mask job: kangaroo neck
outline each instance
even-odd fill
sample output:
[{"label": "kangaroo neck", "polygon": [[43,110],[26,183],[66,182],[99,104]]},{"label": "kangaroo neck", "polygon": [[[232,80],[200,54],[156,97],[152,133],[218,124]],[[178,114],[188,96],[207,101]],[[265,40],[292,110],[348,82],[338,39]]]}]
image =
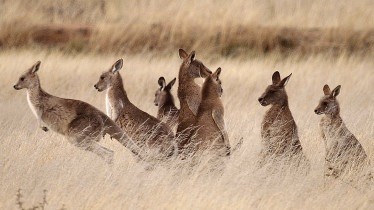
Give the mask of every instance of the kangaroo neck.
[{"label": "kangaroo neck", "polygon": [[324,117],[330,121],[333,122],[338,122],[338,123],[342,122],[342,118],[341,118],[339,113],[333,113],[329,114],[325,114],[325,115]]},{"label": "kangaroo neck", "polygon": [[181,100],[185,99],[188,95],[195,94],[200,94],[200,86],[194,82],[195,78],[188,76],[181,76],[179,77],[178,96],[180,100]]},{"label": "kangaroo neck", "polygon": [[117,74],[112,85],[108,90],[107,93],[110,101],[114,104],[119,102],[125,105],[125,104],[129,104],[131,103],[128,98],[126,91],[125,91],[122,79],[119,73],[117,73]]},{"label": "kangaroo neck", "polygon": [[45,91],[41,88],[39,81],[36,85],[27,89],[27,94],[29,99],[31,103],[36,104],[37,104],[39,100],[41,100],[42,97],[47,95]]},{"label": "kangaroo neck", "polygon": [[160,101],[160,108],[164,108],[164,107],[168,108],[171,107],[175,107],[175,105],[174,98],[170,92],[167,92],[163,99],[161,100]]},{"label": "kangaroo neck", "polygon": [[202,99],[203,101],[208,100],[215,100],[220,98],[218,91],[218,87],[214,84],[213,79],[210,77],[208,77],[204,83],[202,87]]},{"label": "kangaroo neck", "polygon": [[283,104],[282,105],[278,104],[276,104],[272,105],[269,111],[270,112],[276,112],[281,113],[290,112],[290,110],[288,104],[289,103]]}]

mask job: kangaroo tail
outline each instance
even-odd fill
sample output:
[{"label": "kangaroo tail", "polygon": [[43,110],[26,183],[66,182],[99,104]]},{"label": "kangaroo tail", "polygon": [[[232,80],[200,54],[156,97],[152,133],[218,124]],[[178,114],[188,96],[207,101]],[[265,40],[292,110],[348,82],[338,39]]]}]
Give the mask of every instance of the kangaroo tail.
[{"label": "kangaroo tail", "polygon": [[146,158],[142,155],[144,154],[141,148],[124,132],[120,127],[116,125],[114,121],[113,121],[107,117],[104,120],[104,132],[105,134],[109,134],[110,136],[111,137],[115,139],[128,149],[137,157],[142,160],[143,160]]}]

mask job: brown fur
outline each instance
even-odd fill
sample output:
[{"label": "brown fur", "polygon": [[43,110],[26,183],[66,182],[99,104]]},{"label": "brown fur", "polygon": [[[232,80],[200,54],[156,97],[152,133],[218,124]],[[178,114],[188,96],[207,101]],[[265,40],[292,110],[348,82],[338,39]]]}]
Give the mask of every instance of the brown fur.
[{"label": "brown fur", "polygon": [[271,108],[266,113],[263,120],[261,128],[261,134],[264,148],[261,153],[262,158],[261,163],[262,164],[270,158],[276,159],[291,158],[297,160],[306,159],[303,153],[301,144],[298,136],[297,127],[288,105],[288,97],[284,87],[291,75],[281,80],[279,72],[275,72],[272,78],[273,84],[268,86],[265,91],[259,99],[260,104],[263,106],[271,105]]},{"label": "brown fur", "polygon": [[37,72],[40,66],[40,62],[38,62],[34,65],[21,76],[18,82],[14,87],[16,90],[27,88],[28,100],[30,107],[37,118],[39,126],[45,131],[52,130],[67,137],[71,143],[78,147],[92,152],[104,159],[108,163],[112,162],[113,156],[113,151],[102,146],[97,143],[104,134],[108,134],[117,140],[132,151],[136,155],[140,157],[140,150],[124,132],[110,119],[102,112],[87,103],[77,100],[60,98],[49,94],[41,88],[39,78],[36,72]]},{"label": "brown fur", "polygon": [[[195,59],[195,53],[194,51],[189,54],[186,53],[183,49],[179,49],[179,56],[183,61],[180,67],[179,73],[179,77],[178,96],[180,103],[180,108],[179,117],[178,121],[177,134],[181,134],[191,130],[196,122],[196,116],[201,99],[201,87],[193,81],[196,79],[201,77],[205,78],[211,74],[211,71],[201,62]],[[189,138],[182,139],[182,141],[178,142],[178,146],[179,150],[182,150],[184,146],[189,143]],[[187,134],[188,137],[191,135]]]},{"label": "brown fur", "polygon": [[319,124],[323,140],[324,140],[326,152],[325,163],[325,175],[328,176],[338,177],[352,169],[356,170],[361,169],[364,164],[368,163],[368,158],[361,144],[345,125],[340,115],[340,107],[336,97],[340,91],[340,85],[336,87],[332,92],[327,84],[323,87],[324,95],[321,99],[315,111],[316,114],[324,114]]},{"label": "brown fur", "polygon": [[160,77],[158,81],[159,86],[160,86],[157,90],[155,94],[155,98],[154,103],[158,108],[157,119],[158,119],[164,122],[171,127],[171,128],[175,126],[177,122],[179,114],[179,110],[175,105],[174,98],[171,92],[171,89],[174,84],[176,80],[176,78],[175,78],[166,85],[166,81],[165,81],[164,77]]},{"label": "brown fur", "polygon": [[130,135],[137,144],[148,149],[153,149],[157,150],[156,155],[162,157],[169,156],[175,151],[173,139],[174,137],[171,130],[167,125],[156,118],[141,110],[137,107],[128,99],[127,94],[124,88],[123,81],[119,72],[118,72],[122,67],[122,59],[120,59],[106,72],[102,74],[99,81],[95,86],[99,91],[107,90],[107,107],[108,115],[123,129]]},{"label": "brown fur", "polygon": [[198,109],[196,125],[198,129],[194,144],[195,148],[194,150],[198,152],[208,150],[212,151],[220,156],[226,156],[230,154],[230,145],[227,133],[225,129],[224,118],[224,108],[222,102],[220,98],[223,92],[222,87],[221,81],[219,77],[221,70],[219,67],[216,72],[207,77],[203,85],[202,90],[202,100]]}]

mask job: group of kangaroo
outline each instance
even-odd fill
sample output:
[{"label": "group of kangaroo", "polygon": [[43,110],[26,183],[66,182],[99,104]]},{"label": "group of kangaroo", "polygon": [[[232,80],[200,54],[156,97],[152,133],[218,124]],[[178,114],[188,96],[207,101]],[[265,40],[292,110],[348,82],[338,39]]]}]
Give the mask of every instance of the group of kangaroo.
[{"label": "group of kangaroo", "polygon": [[[179,69],[178,82],[178,97],[180,104],[180,110],[176,107],[171,90],[176,81],[176,77],[167,84],[164,77],[160,77],[157,82],[159,86],[155,94],[155,104],[158,108],[157,118],[141,110],[130,101],[125,90],[123,81],[119,72],[123,65],[123,59],[119,60],[100,76],[98,82],[93,86],[100,92],[106,90],[106,114],[89,104],[78,100],[60,98],[47,93],[42,89],[37,72],[40,67],[40,60],[25,72],[14,86],[15,90],[27,89],[27,101],[33,113],[36,117],[40,128],[45,131],[52,130],[67,137],[71,143],[80,148],[94,153],[102,158],[108,163],[113,163],[113,151],[97,143],[107,134],[118,141],[132,152],[136,158],[143,161],[155,160],[163,160],[173,157],[197,156],[208,153],[217,159],[224,159],[232,154],[228,134],[225,127],[224,116],[224,108],[221,98],[223,91],[220,78],[221,68],[212,73],[203,63],[195,58],[195,52],[187,53],[184,49],[179,49],[179,53],[182,63]],[[259,103],[263,106],[272,105],[265,115],[261,127],[261,134],[263,146],[260,155],[260,166],[270,160],[286,160],[292,162],[309,164],[298,137],[297,127],[289,107],[287,94],[285,88],[292,74],[282,79],[277,70],[272,76],[272,82],[258,99]],[[324,94],[315,110],[316,115],[324,114],[320,123],[320,130],[326,147],[325,168],[325,175],[337,177],[348,170],[359,169],[368,164],[369,160],[362,146],[352,133],[347,129],[339,113],[340,109],[339,104],[336,98],[340,92],[340,85],[331,91],[327,84],[323,88]],[[201,88],[195,81],[198,78],[203,78],[204,82]]]}]

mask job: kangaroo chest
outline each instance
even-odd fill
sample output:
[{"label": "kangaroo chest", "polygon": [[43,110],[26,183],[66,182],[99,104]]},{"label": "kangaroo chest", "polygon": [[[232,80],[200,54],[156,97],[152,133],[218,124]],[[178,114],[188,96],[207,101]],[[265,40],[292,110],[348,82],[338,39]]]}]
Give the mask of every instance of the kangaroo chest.
[{"label": "kangaroo chest", "polygon": [[44,97],[43,99],[35,97],[33,97],[28,93],[27,98],[28,102],[31,109],[34,114],[39,122],[46,123],[47,127],[59,133],[64,133],[67,131],[68,125],[72,120],[75,116],[75,110],[69,105],[64,104],[61,100],[57,100],[56,98],[50,98]]},{"label": "kangaroo chest", "polygon": [[113,120],[116,120],[119,116],[121,112],[124,107],[122,100],[114,101],[110,96],[108,92],[106,95],[105,101],[106,103],[106,112],[109,117]]},{"label": "kangaroo chest", "polygon": [[294,130],[296,129],[293,118],[291,117],[287,114],[282,111],[275,111],[269,110],[266,114],[263,120],[262,125],[262,132],[264,132],[272,136],[278,134],[278,135],[282,135],[286,134],[290,130]]},{"label": "kangaroo chest", "polygon": [[39,105],[36,101],[38,100],[33,100],[30,95],[28,91],[27,94],[27,98],[28,104],[32,112],[35,116],[38,119],[36,120],[41,120],[42,113],[42,109],[41,105]]},{"label": "kangaroo chest", "polygon": [[277,153],[281,153],[285,152],[287,148],[297,148],[300,143],[298,139],[297,129],[294,121],[291,114],[286,112],[285,110],[277,109],[274,110],[270,109],[266,114],[262,123],[261,134],[264,145],[269,151]]},{"label": "kangaroo chest", "polygon": [[352,138],[352,134],[346,129],[344,125],[341,121],[335,122],[332,120],[326,117],[325,117],[321,119],[320,126],[321,132],[324,134],[325,138],[324,138],[326,149],[327,151],[332,152],[333,150],[337,150],[345,145],[350,143],[348,140]]}]

